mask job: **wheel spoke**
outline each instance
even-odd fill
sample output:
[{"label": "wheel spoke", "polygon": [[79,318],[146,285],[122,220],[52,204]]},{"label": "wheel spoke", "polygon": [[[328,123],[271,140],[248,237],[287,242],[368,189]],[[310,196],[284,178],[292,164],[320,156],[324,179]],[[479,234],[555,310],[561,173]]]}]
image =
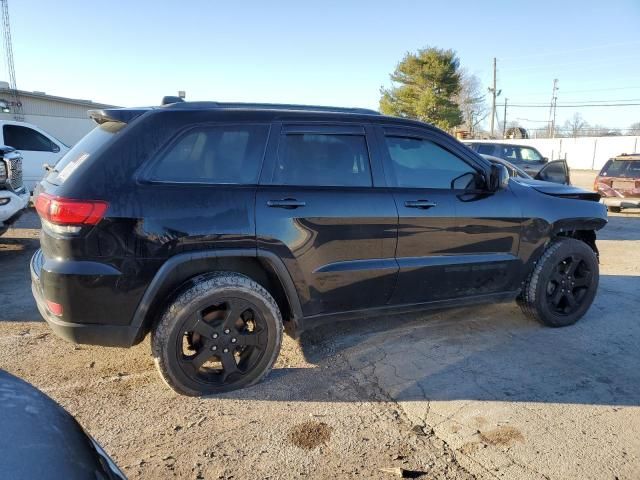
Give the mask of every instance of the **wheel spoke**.
[{"label": "wheel spoke", "polygon": [[198,312],[198,317],[195,321],[193,327],[193,331],[198,333],[203,336],[207,338],[212,338],[213,334],[215,333],[215,329],[201,318]]},{"label": "wheel spoke", "polygon": [[233,352],[234,351],[230,350],[226,352],[221,352],[219,356],[221,362],[224,370],[223,373],[223,377],[225,381],[231,375],[239,371],[238,366]]},{"label": "wheel spoke", "polygon": [[574,256],[571,256],[571,262],[568,268],[567,269],[567,274],[570,275],[575,275],[576,269],[577,271],[579,264],[580,266],[581,261],[578,257]]},{"label": "wheel spoke", "polygon": [[560,284],[564,277],[556,270],[555,270],[550,279],[552,281],[558,285],[560,285]]},{"label": "wheel spoke", "polygon": [[184,359],[185,363],[189,364],[193,368],[195,372],[198,372],[203,365],[211,358],[213,357],[213,354],[208,348],[204,347],[194,356],[189,358]]},{"label": "wheel spoke", "polygon": [[554,293],[551,302],[552,300],[553,305],[557,307],[560,303],[564,294],[564,293],[560,287],[560,285],[558,285]]},{"label": "wheel spoke", "polygon": [[250,305],[246,302],[239,299],[235,299],[229,302],[229,308],[226,313],[223,323],[223,329],[235,329],[237,321],[244,312],[250,308]]},{"label": "wheel spoke", "polygon": [[572,292],[571,291],[567,291],[565,295],[565,297],[567,301],[567,306],[569,310],[570,311],[571,311],[575,308],[576,304],[576,300]]},{"label": "wheel spoke", "polygon": [[587,271],[582,277],[578,277],[574,279],[574,287],[587,287],[591,285],[593,275],[591,271]]},{"label": "wheel spoke", "polygon": [[240,346],[260,346],[263,342],[264,337],[262,332],[248,332],[246,333],[242,333],[236,336],[237,340],[237,344]]}]

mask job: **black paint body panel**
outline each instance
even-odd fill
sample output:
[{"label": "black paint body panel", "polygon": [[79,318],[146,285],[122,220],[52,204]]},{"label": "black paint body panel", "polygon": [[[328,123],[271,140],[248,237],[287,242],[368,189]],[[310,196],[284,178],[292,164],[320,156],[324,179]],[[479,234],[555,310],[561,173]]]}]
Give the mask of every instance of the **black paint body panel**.
[{"label": "black paint body panel", "polygon": [[[43,315],[61,335],[74,341],[126,347],[141,340],[174,291],[190,277],[230,265],[234,258],[265,268],[265,276],[276,276],[289,307],[284,320],[292,320],[297,333],[324,318],[348,316],[349,312],[386,311],[442,305],[468,298],[478,300],[515,295],[535,260],[553,236],[572,230],[596,230],[606,225],[606,209],[597,202],[558,196],[559,185],[548,195],[542,187],[511,179],[508,188],[492,192],[485,189],[474,191],[396,188],[387,181],[383,136],[386,129],[410,129],[424,135],[463,159],[486,181],[491,171],[490,163],[442,131],[422,123],[378,115],[260,108],[177,107],[173,108],[142,109],[126,116],[131,122],[60,186],[44,180],[37,190],[69,198],[108,201],[109,208],[102,222],[75,235],[60,235],[43,228],[40,251],[32,261],[33,290]],[[257,185],[207,184],[151,182],[145,178],[145,168],[177,134],[198,125],[236,124],[246,122],[270,126]],[[370,157],[371,187],[345,187],[274,186],[272,179],[281,131],[302,131],[310,126],[365,135]],[[268,202],[294,198],[305,205],[292,208],[273,208]],[[45,299],[64,306],[63,316],[54,318],[46,310]],[[430,200],[437,205],[428,209],[406,208],[405,201]]]}]

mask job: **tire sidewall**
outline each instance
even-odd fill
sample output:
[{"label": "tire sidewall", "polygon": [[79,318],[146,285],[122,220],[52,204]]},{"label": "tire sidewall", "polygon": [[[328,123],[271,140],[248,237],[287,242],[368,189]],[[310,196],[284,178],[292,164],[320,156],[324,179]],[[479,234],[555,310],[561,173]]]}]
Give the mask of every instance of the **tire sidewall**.
[{"label": "tire sidewall", "polygon": [[[220,393],[245,387],[256,383],[266,375],[272,366],[279,352],[282,336],[282,320],[274,300],[262,287],[248,278],[240,275],[227,276],[223,275],[200,281],[177,296],[162,316],[158,324],[152,333],[152,347],[158,368],[165,381],[177,392],[196,396]],[[228,385],[216,385],[195,379],[186,374],[178,360],[177,343],[184,333],[184,324],[193,313],[208,306],[223,302],[224,298],[240,298],[250,302],[264,320],[267,330],[267,343],[257,364],[238,381]],[[237,277],[250,287],[238,284]]]},{"label": "tire sidewall", "polygon": [[[559,327],[573,324],[583,316],[589,309],[597,293],[599,282],[599,266],[596,255],[591,248],[583,242],[573,239],[566,239],[561,241],[560,245],[545,261],[541,266],[538,283],[535,294],[535,306],[541,318],[547,325]],[[546,291],[552,272],[559,262],[573,254],[578,254],[588,263],[593,275],[592,281],[579,308],[574,312],[568,315],[561,315],[551,309],[548,304]]]}]

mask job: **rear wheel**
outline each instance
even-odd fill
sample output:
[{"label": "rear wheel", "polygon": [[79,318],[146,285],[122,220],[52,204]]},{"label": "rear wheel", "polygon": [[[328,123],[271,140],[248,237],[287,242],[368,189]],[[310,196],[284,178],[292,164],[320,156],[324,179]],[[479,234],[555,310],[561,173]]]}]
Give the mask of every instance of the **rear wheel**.
[{"label": "rear wheel", "polygon": [[615,213],[620,213],[621,211],[621,207],[617,206],[609,206],[607,207],[608,211]]},{"label": "rear wheel", "polygon": [[245,387],[256,383],[266,376],[274,364],[280,349],[283,326],[279,310],[273,298],[262,286],[245,276],[233,273],[220,272],[194,281],[193,285],[182,291],[164,313],[152,332],[152,350],[156,365],[164,381],[178,393],[195,396],[225,392]]},{"label": "rear wheel", "polygon": [[597,257],[591,248],[584,242],[570,238],[563,238],[555,241],[547,249],[526,281],[521,295],[518,301],[524,313],[546,325],[554,327],[560,327],[570,325],[579,320],[587,311],[595,298],[599,281],[599,269]]}]

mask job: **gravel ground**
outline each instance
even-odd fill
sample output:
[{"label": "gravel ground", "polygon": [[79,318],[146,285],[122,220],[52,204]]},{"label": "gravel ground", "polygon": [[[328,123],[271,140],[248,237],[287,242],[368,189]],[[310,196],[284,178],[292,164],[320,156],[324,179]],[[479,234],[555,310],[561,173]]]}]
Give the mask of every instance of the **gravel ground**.
[{"label": "gravel ground", "polygon": [[[492,305],[393,318],[385,317],[330,325],[304,335],[298,342],[287,338],[275,369],[261,385],[215,398],[178,397],[161,382],[154,369],[148,341],[128,350],[72,345],[56,338],[40,319],[29,291],[28,259],[37,246],[37,217],[29,213],[0,240],[0,366],[36,385],[68,409],[107,450],[130,478],[394,478],[382,468],[401,467],[414,477],[464,479],[471,478],[640,479],[640,324],[640,212],[610,216],[610,223],[598,238],[601,251],[601,286],[593,308],[579,324],[565,329],[547,329],[525,318],[514,304]],[[590,185],[592,172],[571,172],[574,183]]]}]

